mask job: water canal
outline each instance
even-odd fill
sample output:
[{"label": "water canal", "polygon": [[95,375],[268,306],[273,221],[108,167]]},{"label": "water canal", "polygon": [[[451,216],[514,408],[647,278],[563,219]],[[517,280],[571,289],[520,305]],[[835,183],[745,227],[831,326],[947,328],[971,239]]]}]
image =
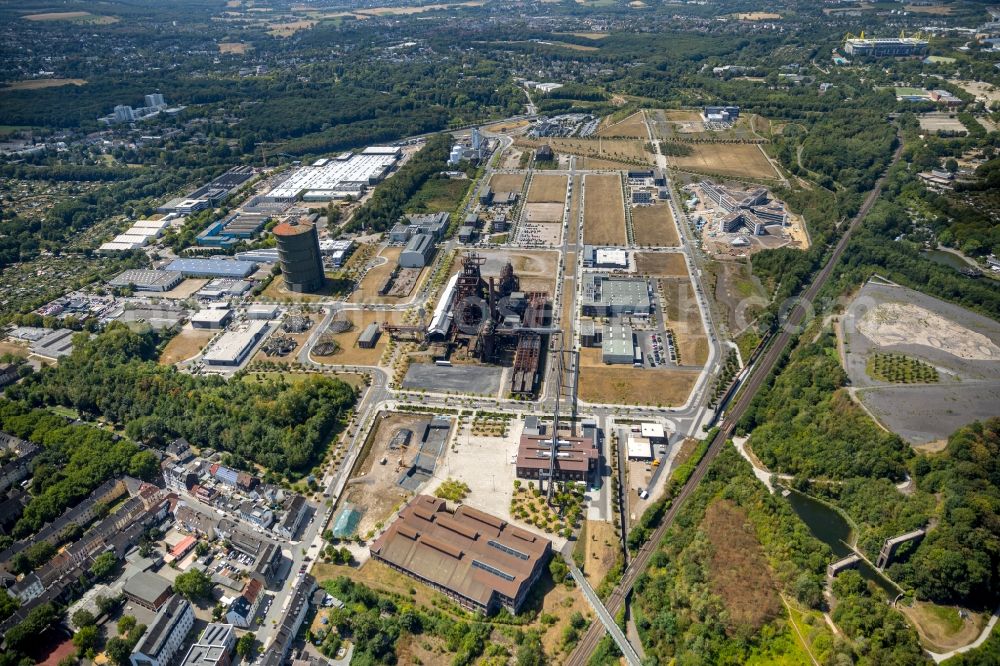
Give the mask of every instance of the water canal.
[{"label": "water canal", "polygon": [[[835,561],[856,553],[851,547],[854,538],[850,524],[841,514],[828,505],[806,494],[791,490],[786,497],[793,509],[815,537],[829,546],[835,557]],[[857,570],[863,578],[872,582],[891,600],[901,591],[896,586],[867,562],[863,560],[857,565]]]}]

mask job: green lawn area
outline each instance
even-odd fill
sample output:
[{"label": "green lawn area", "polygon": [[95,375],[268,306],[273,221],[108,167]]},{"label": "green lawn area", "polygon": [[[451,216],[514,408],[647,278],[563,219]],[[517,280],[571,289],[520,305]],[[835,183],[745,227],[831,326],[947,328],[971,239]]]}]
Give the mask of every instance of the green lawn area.
[{"label": "green lawn area", "polygon": [[919,88],[909,87],[895,87],[895,93],[897,96],[910,95],[926,95],[927,91]]},{"label": "green lawn area", "polygon": [[467,179],[429,178],[425,183],[414,195],[406,205],[406,212],[416,213],[451,212],[459,205],[473,180]]},{"label": "green lawn area", "polygon": [[[265,371],[261,372],[249,371],[242,378],[244,382],[263,382],[269,380],[278,380],[282,378],[289,384],[294,384],[303,382],[312,377],[321,376],[317,373]],[[357,387],[364,385],[364,375],[353,373],[336,373],[333,377],[342,381],[352,386]]]},{"label": "green lawn area", "polygon": [[957,608],[948,606],[944,606],[928,603],[924,605],[925,611],[930,615],[934,616],[939,623],[951,633],[956,633],[962,629],[963,625],[963,621],[958,612]]}]

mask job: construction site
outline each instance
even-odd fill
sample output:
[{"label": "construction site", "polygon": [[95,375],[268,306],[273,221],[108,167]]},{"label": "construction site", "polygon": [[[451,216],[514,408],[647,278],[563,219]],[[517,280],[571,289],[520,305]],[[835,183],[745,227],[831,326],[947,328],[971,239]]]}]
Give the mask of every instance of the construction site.
[{"label": "construction site", "polygon": [[547,291],[522,291],[519,278],[510,262],[505,263],[496,276],[483,277],[483,268],[486,258],[472,251],[461,259],[459,271],[451,276],[442,292],[427,326],[407,326],[383,324],[383,330],[395,339],[416,340],[426,344],[436,364],[445,368],[453,362],[511,367],[508,392],[515,396],[533,396],[537,390],[543,371],[544,350],[548,348],[549,336],[558,331],[552,325],[552,300]]}]

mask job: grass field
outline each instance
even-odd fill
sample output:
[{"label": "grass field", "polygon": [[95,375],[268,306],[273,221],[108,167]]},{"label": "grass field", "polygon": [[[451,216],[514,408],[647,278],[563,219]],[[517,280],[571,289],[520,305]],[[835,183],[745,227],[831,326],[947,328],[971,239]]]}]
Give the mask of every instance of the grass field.
[{"label": "grass field", "polygon": [[660,278],[661,292],[665,300],[666,326],[674,331],[680,365],[687,366],[703,366],[708,356],[708,342],[701,320],[700,313],[690,279],[686,272],[684,277]]},{"label": "grass field", "polygon": [[436,10],[463,7],[477,7],[486,4],[482,1],[468,1],[470,2],[439,4],[433,4],[417,6],[381,7],[354,10],[356,14],[375,16],[398,15],[411,15]]},{"label": "grass field", "polygon": [[662,112],[667,121],[688,122],[700,121],[701,115],[698,111],[673,109],[674,110],[666,110]]},{"label": "grass field", "polygon": [[160,365],[171,365],[191,358],[200,352],[219,331],[188,328],[183,330],[169,341],[159,359]]},{"label": "grass field", "polygon": [[734,630],[738,627],[747,627],[757,631],[766,623],[782,613],[783,605],[776,591],[776,584],[771,574],[767,559],[745,512],[729,500],[721,499],[715,501],[707,507],[701,527],[711,544],[711,552],[709,564],[709,585],[713,593],[720,597],[728,612],[725,621],[729,630]]},{"label": "grass field", "polygon": [[301,383],[312,377],[322,376],[327,377],[331,376],[356,388],[364,388],[366,375],[357,373],[341,372],[329,373],[307,372],[289,372],[269,371],[259,372],[249,371],[242,377],[242,381],[249,383],[261,383],[272,380],[283,381],[293,385]]},{"label": "grass field", "polygon": [[565,202],[568,176],[562,175],[536,175],[532,178],[527,197],[527,203],[551,203],[556,202],[561,203]]},{"label": "grass field", "polygon": [[523,186],[526,174],[522,173],[507,174],[497,173],[492,176],[490,180],[490,186],[494,192],[520,192]]},{"label": "grass field", "polygon": [[648,135],[644,119],[644,115],[642,111],[638,111],[619,122],[602,128],[596,134],[597,136],[608,137],[624,137],[644,140],[648,140]]},{"label": "grass field", "polygon": [[594,245],[627,245],[624,205],[620,175],[591,175],[584,177],[584,243]]},{"label": "grass field", "polygon": [[86,84],[88,80],[76,78],[55,78],[51,79],[36,79],[13,82],[2,89],[7,90],[31,90],[65,86],[70,85],[81,86]]},{"label": "grass field", "polygon": [[31,14],[23,16],[22,18],[31,21],[39,22],[52,21],[70,21],[83,23],[102,24],[109,24],[118,22],[118,18],[111,16],[104,16],[96,15],[86,11],[69,11],[65,12],[54,12]]},{"label": "grass field", "polygon": [[[655,157],[645,149],[645,141],[638,139],[565,138],[551,138],[544,141],[557,153],[597,158],[635,163],[651,164],[655,163]],[[520,145],[536,148],[541,145],[543,141],[520,139],[515,142]]]},{"label": "grass field", "polygon": [[379,338],[374,348],[366,349],[356,346],[357,339],[367,325],[373,322],[391,321],[401,323],[402,319],[400,313],[393,312],[345,311],[337,317],[351,322],[352,328],[344,332],[332,336],[341,348],[331,356],[321,356],[313,354],[309,357],[315,362],[326,365],[344,365],[377,366],[389,340],[390,335],[383,333]]},{"label": "grass field", "polygon": [[679,253],[662,253],[636,252],[635,255],[636,270],[639,274],[657,277],[688,277],[688,272],[684,255]]},{"label": "grass field", "polygon": [[593,40],[597,40],[604,39],[610,36],[611,33],[605,32],[571,32],[566,34]]},{"label": "grass field", "polygon": [[328,276],[323,288],[313,293],[305,293],[293,292],[284,287],[284,276],[278,274],[261,294],[261,298],[281,301],[300,302],[317,302],[327,297],[342,295],[344,285],[339,284]]},{"label": "grass field", "polygon": [[600,584],[613,564],[620,551],[614,528],[609,522],[587,520],[581,538],[585,539],[585,556],[583,570],[585,576],[590,584],[595,587]]},{"label": "grass field", "polygon": [[678,169],[740,177],[764,179],[777,179],[777,173],[756,144],[720,144],[704,143],[702,144],[689,144],[692,149],[692,154],[684,156],[671,156],[667,158],[670,166]]},{"label": "grass field", "polygon": [[242,54],[246,53],[250,45],[242,42],[222,42],[217,45],[221,54]]},{"label": "grass field", "polygon": [[678,233],[670,207],[665,203],[660,203],[650,206],[640,206],[632,209],[632,222],[635,242],[639,245],[670,247],[675,247],[680,245]]},{"label": "grass field", "polygon": [[0,356],[7,354],[23,358],[27,358],[31,353],[27,344],[23,343],[0,341]]},{"label": "grass field", "polygon": [[307,30],[313,27],[319,21],[303,19],[297,21],[269,24],[268,31],[272,36],[281,37],[289,37],[301,30]]},{"label": "grass field", "polygon": [[410,199],[406,207],[406,212],[413,213],[450,212],[458,206],[472,182],[468,179],[430,178],[424,184]]},{"label": "grass field", "polygon": [[[600,349],[581,349],[581,365],[579,383],[579,396],[581,400],[592,403],[607,403],[629,405],[648,405],[677,406],[685,402],[695,383],[698,373],[690,370],[652,369],[638,370],[630,366],[604,365],[600,362]],[[586,356],[596,357],[596,363],[586,364]]]}]

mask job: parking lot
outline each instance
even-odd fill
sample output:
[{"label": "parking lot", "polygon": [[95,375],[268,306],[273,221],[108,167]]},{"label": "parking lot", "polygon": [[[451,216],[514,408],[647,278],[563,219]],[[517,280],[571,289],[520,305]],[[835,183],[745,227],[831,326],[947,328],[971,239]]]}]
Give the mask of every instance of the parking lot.
[{"label": "parking lot", "polygon": [[501,385],[502,369],[497,367],[469,365],[460,365],[445,367],[429,364],[412,364],[409,368],[402,385],[405,389],[422,389],[434,392],[455,392],[491,396],[497,396]]}]

